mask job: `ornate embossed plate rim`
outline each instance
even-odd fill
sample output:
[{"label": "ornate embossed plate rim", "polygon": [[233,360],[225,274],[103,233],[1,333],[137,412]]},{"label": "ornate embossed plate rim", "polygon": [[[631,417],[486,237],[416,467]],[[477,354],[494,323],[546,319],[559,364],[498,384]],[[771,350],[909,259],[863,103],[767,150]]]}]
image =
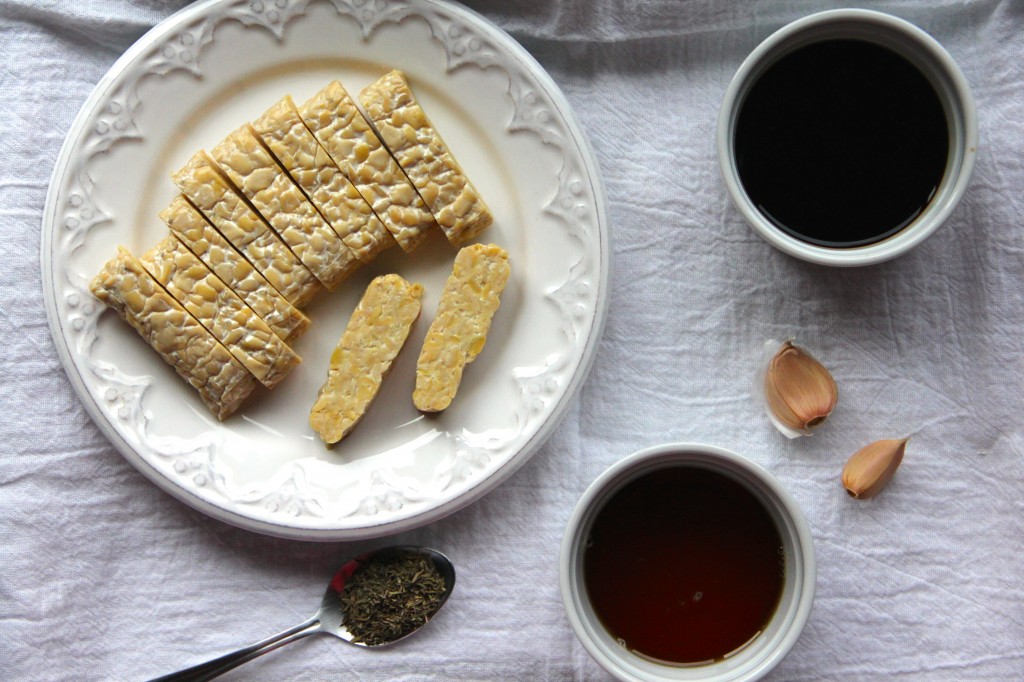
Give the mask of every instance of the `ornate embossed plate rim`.
[{"label": "ornate embossed plate rim", "polygon": [[[449,499],[416,515],[377,523],[371,522],[362,527],[338,529],[311,528],[253,518],[238,510],[222,507],[174,481],[139,454],[113,424],[87,386],[73,357],[56,296],[52,259],[61,189],[78,145],[84,141],[88,121],[110,93],[119,76],[168,34],[221,5],[237,14],[242,3],[235,0],[207,0],[177,12],[145,35],[114,64],[83,105],[65,140],[53,172],[43,216],[42,247],[43,283],[47,315],[57,351],[72,383],[91,417],[127,460],[155,484],[179,500],[215,518],[248,529],[273,535],[316,540],[351,540],[399,532],[434,521],[469,504],[494,489],[532,456],[563,418],[591,366],[607,313],[607,286],[609,266],[609,250],[606,200],[594,155],[562,92],[538,63],[517,43],[474,11],[437,0],[409,0],[404,15],[399,8],[398,20],[415,13],[414,7],[428,8],[448,18],[459,18],[488,37],[499,50],[499,56],[517,64],[547,98],[570,136],[561,147],[562,154],[572,153],[581,166],[589,195],[594,201],[597,246],[596,308],[590,312],[581,334],[585,342],[580,357],[556,403],[530,438],[511,456],[469,488]],[[378,12],[358,23],[366,36],[380,24],[395,20],[378,0]],[[293,0],[281,10],[302,10],[309,4],[308,0]],[[261,26],[279,36],[287,18],[276,26],[260,21]],[[448,52],[449,70],[462,60]],[[336,10],[341,4],[355,11],[349,2],[333,0]],[[542,131],[529,130],[551,144]],[[544,210],[558,212],[553,200]],[[510,88],[516,84],[510,72]],[[249,23],[236,15],[232,19]]]}]

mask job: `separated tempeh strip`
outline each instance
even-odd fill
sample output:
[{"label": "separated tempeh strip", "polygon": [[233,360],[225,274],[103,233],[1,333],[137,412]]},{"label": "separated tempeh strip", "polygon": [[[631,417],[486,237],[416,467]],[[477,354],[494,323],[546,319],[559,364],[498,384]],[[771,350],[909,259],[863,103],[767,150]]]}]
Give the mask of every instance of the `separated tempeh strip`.
[{"label": "separated tempeh strip", "polygon": [[369,119],[385,144],[413,184],[443,230],[450,243],[457,246],[469,242],[493,222],[492,214],[417,101],[402,73],[394,69],[361,92],[360,101]]},{"label": "separated tempeh strip", "polygon": [[355,256],[263,146],[250,125],[246,124],[229,135],[211,150],[210,154],[235,187],[246,197],[299,259],[327,289],[332,290],[361,265]]},{"label": "separated tempeh strip", "polygon": [[160,215],[171,231],[258,315],[281,340],[294,340],[303,334],[311,324],[309,318],[296,308],[279,292],[240,254],[223,237],[187,199],[179,194]]},{"label": "separated tempeh strip", "polygon": [[475,244],[460,250],[455,259],[453,271],[446,282],[435,317],[427,333],[418,359],[413,402],[420,411],[437,412],[447,408],[455,396],[462,378],[464,367],[475,359],[484,347],[492,318],[500,303],[500,298],[510,274],[507,251],[495,245]]},{"label": "separated tempeh strip", "polygon": [[392,274],[374,278],[352,315],[338,345],[332,354],[328,376],[310,413],[310,425],[327,444],[337,443],[358,423],[377,394],[384,377],[407,339],[411,326],[420,314],[422,287],[418,284],[411,284],[397,275]]},{"label": "separated tempeh strip", "polygon": [[174,181],[186,196],[233,246],[249,260],[272,285],[294,305],[300,308],[310,301],[322,288],[318,281],[279,237],[232,187],[205,151],[200,151],[180,170],[174,175]]},{"label": "separated tempeh strip", "polygon": [[119,247],[117,255],[107,263],[90,284],[90,289],[95,296],[112,308],[124,319],[195,389],[212,413],[222,420],[234,413],[258,383],[251,373],[160,285],[126,249]]},{"label": "separated tempeh strip", "polygon": [[379,139],[354,102],[338,81],[333,81],[299,109],[304,122],[338,166],[349,178],[393,236],[404,251],[410,252],[418,246],[436,223],[433,216],[405,174]]},{"label": "separated tempeh strip", "polygon": [[344,242],[361,262],[369,263],[381,252],[396,243],[393,237],[349,179],[337,166],[303,122],[291,97],[286,95],[253,123],[253,127],[264,143]]},{"label": "separated tempeh strip", "polygon": [[272,388],[302,361],[247,305],[183,244],[171,233],[139,259],[147,271],[266,387]]}]

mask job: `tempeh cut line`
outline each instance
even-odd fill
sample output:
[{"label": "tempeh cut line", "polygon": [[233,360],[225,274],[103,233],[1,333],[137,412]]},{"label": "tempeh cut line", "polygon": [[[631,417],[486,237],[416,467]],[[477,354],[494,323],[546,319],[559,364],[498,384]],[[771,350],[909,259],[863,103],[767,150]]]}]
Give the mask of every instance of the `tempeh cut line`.
[{"label": "tempeh cut line", "polygon": [[265,387],[272,388],[302,361],[251,309],[200,260],[172,234],[165,238],[139,259],[143,266],[171,295],[253,374]]},{"label": "tempeh cut line", "polygon": [[203,402],[218,419],[223,420],[235,412],[258,384],[253,375],[156,281],[126,249],[119,247],[117,255],[107,263],[90,284],[90,289],[95,296],[112,308],[150,344],[177,373],[198,391]]},{"label": "tempeh cut line", "polygon": [[393,237],[346,175],[338,167],[303,122],[295,105],[290,96],[285,96],[253,123],[253,128],[267,147],[339,236],[361,262],[370,263],[380,253],[396,243]]},{"label": "tempeh cut line", "polygon": [[159,216],[180,241],[198,257],[260,317],[282,341],[293,340],[302,335],[309,327],[311,321],[279,292],[236,250],[227,241],[184,196],[178,195]]},{"label": "tempeh cut line", "polygon": [[488,207],[465,174],[452,153],[417,101],[401,71],[393,70],[360,92],[360,101],[374,127],[431,211],[451,244],[458,246],[468,243],[494,222]]},{"label": "tempeh cut line", "polygon": [[200,151],[180,170],[173,176],[175,184],[215,227],[291,304],[301,308],[323,289],[316,278],[269,226],[234,189],[206,151]]},{"label": "tempeh cut line", "polygon": [[349,95],[338,81],[333,81],[299,108],[302,119],[337,165],[349,178],[405,252],[411,252],[421,243],[436,224],[433,216],[408,178],[380,140]]},{"label": "tempeh cut line", "polygon": [[262,144],[251,126],[247,123],[223,139],[210,153],[231,182],[255,208],[299,259],[328,290],[333,289],[359,267],[359,261]]}]

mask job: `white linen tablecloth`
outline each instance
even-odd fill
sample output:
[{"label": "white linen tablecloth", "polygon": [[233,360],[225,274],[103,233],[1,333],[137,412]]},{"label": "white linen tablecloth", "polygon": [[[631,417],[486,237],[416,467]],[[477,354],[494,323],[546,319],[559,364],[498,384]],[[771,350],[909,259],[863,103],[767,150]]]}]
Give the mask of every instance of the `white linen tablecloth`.
[{"label": "white linen tablecloth", "polygon": [[[981,144],[969,193],[946,226],[911,254],[884,265],[848,271],[815,266],[781,255],[755,236],[728,201],[718,174],[714,143],[717,110],[725,89],[744,55],[775,28],[835,2],[480,0],[470,4],[523,43],[563,88],[594,145],[606,181],[614,245],[608,324],[591,374],[564,423],[525,467],[484,500],[428,527],[393,538],[437,547],[449,553],[458,567],[458,587],[448,606],[425,631],[386,651],[359,651],[325,637],[307,640],[248,664],[225,680],[608,680],[570,631],[557,588],[557,556],[562,529],[579,494],[607,466],[639,448],[669,440],[700,441],[737,450],[773,471],[803,506],[815,537],[819,573],[817,599],[804,635],[769,679],[790,681],[827,679],[1024,680],[1024,380],[1024,4],[1018,0],[926,0],[862,3],[911,20],[942,41],[964,70],[978,102]],[[138,680],[169,672],[274,633],[309,616],[338,560],[383,542],[316,544],[268,538],[214,521],[170,498],[128,465],[89,420],[58,362],[44,313],[39,258],[41,212],[54,159],[79,107],[114,60],[149,28],[186,3],[173,0],[4,0],[0,6],[0,231],[5,241],[0,279],[0,678],[7,680]],[[796,336],[832,369],[842,391],[838,410],[816,436],[789,442],[772,429],[750,387],[765,339]],[[888,490],[871,502],[852,501],[841,489],[838,475],[848,454],[874,439],[912,435],[904,465]]]}]

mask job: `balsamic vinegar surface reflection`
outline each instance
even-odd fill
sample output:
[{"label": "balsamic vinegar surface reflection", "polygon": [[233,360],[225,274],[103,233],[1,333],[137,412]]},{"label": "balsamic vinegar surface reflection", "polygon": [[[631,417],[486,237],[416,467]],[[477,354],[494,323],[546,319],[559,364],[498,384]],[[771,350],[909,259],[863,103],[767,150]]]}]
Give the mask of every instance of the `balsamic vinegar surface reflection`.
[{"label": "balsamic vinegar surface reflection", "polygon": [[945,173],[949,148],[949,130],[943,107],[932,84],[909,60],[887,48],[862,40],[827,40],[798,48],[768,67],[749,90],[739,110],[735,135],[735,150],[740,181],[751,200],[766,218],[792,236],[813,244],[835,247],[853,247],[873,243],[891,236],[913,221],[929,204]]}]

